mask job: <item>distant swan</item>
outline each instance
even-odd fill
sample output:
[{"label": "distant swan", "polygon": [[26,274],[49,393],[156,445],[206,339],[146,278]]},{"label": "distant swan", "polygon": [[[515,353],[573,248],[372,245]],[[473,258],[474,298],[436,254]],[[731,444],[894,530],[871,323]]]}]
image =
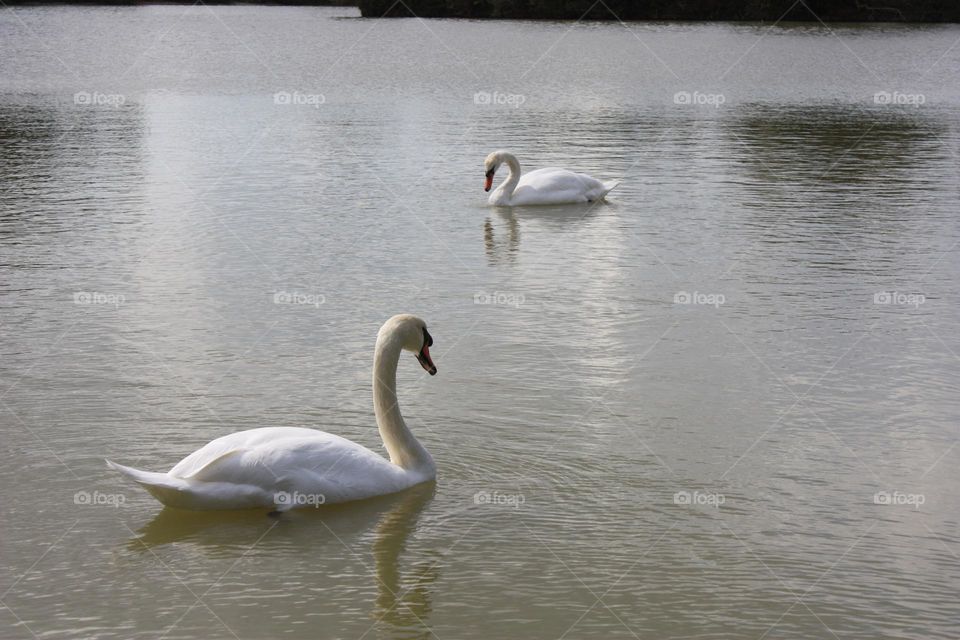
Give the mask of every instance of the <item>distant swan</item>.
[{"label": "distant swan", "polygon": [[373,403],[378,428],[390,460],[344,438],[314,429],[289,427],[268,427],[239,432],[216,439],[185,458],[166,473],[146,472],[106,461],[109,466],[142,486],[164,505],[193,510],[237,509],[262,507],[283,511],[297,507],[339,503],[393,493],[435,478],[436,470],[432,457],[407,428],[398,406],[396,396],[396,372],[401,350],[413,351],[423,368],[432,376],[437,370],[428,351],[433,342],[423,320],[410,315],[398,315],[389,319],[379,330],[375,349],[373,373]]},{"label": "distant swan", "polygon": [[548,205],[592,202],[602,199],[618,184],[615,180],[604,182],[588,175],[558,168],[547,168],[535,170],[521,176],[520,164],[514,155],[501,149],[490,154],[485,158],[485,191],[490,191],[495,173],[502,163],[506,163],[510,169],[507,178],[488,198],[488,205],[499,206]]}]

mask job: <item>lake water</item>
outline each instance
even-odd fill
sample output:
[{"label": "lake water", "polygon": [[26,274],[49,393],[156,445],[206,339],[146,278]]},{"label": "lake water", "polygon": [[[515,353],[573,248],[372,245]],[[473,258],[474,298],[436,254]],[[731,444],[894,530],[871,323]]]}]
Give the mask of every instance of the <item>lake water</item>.
[{"label": "lake water", "polygon": [[[0,10],[0,230],[1,636],[5,638],[954,638],[960,622],[960,446],[958,154],[960,150],[960,26],[518,23],[358,19],[356,8],[169,7],[21,8]],[[430,379],[409,355],[400,360],[399,397],[408,422],[439,463],[438,483],[397,496],[267,518],[263,513],[192,514],[167,510],[105,467],[103,457],[160,472],[214,437],[258,426],[317,426],[381,451],[369,397],[372,348],[379,324],[399,311],[420,314],[429,323],[439,375]],[[482,158],[497,147],[512,150],[526,168],[560,165],[622,182],[606,204],[496,211],[484,205]]]}]

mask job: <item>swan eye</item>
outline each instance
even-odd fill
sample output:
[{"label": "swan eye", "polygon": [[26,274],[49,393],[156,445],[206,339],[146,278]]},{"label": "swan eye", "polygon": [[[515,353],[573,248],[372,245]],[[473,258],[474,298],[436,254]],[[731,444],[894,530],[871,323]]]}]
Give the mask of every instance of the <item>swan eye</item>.
[{"label": "swan eye", "polygon": [[496,168],[491,168],[486,172],[485,177],[490,178],[494,176]]},{"label": "swan eye", "polygon": [[428,347],[433,346],[433,340],[431,336],[424,326],[423,330],[424,344]]}]

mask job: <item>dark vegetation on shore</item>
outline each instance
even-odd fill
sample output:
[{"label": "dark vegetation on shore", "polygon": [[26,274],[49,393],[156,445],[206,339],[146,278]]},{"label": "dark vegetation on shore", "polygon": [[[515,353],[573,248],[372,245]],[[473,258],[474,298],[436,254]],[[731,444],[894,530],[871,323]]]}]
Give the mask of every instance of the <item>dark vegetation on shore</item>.
[{"label": "dark vegetation on shore", "polygon": [[200,2],[193,0],[55,0],[51,1],[43,0],[2,0],[1,9],[3,5],[47,6],[52,5],[105,5],[109,6],[132,5],[183,5],[187,6],[195,4],[216,5],[277,5],[300,6],[358,6],[358,0],[251,0],[204,0]]},{"label": "dark vegetation on shore", "polygon": [[859,22],[888,21],[923,22],[960,22],[960,2],[954,0],[610,0],[358,0],[361,12],[364,17],[409,17],[413,15],[421,17],[498,18],[509,19],[665,20],[776,21],[816,21]]},{"label": "dark vegetation on shore", "polygon": [[[311,0],[204,0],[203,5],[242,4],[321,6],[358,6],[363,17],[437,17],[487,19],[622,20],[752,21],[771,22],[779,21],[870,22],[960,22],[960,0]],[[4,0],[6,5],[109,5],[194,4],[193,0],[70,0],[47,2],[36,0]]]}]

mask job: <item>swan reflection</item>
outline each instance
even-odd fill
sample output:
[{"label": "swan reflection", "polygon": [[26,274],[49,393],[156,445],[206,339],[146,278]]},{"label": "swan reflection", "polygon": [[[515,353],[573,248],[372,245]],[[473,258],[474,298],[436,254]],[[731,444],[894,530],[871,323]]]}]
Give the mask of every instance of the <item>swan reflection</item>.
[{"label": "swan reflection", "polygon": [[520,235],[519,224],[508,207],[497,207],[496,209],[505,222],[505,231],[500,232],[505,235],[498,240],[495,233],[494,223],[488,217],[484,224],[484,237],[485,251],[490,265],[505,264],[512,264],[516,262],[517,254],[519,247]]},{"label": "swan reflection", "polygon": [[[165,508],[136,532],[137,536],[126,542],[129,551],[154,554],[155,547],[181,542],[180,553],[199,553],[205,558],[227,558],[235,560],[240,553],[273,559],[292,558],[306,549],[315,548],[317,539],[335,539],[345,558],[353,553],[373,575],[377,594],[369,614],[370,633],[378,630],[393,638],[426,638],[433,635],[428,626],[432,609],[433,587],[440,574],[439,557],[423,556],[401,571],[401,557],[411,536],[417,529],[420,516],[435,495],[435,482],[427,482],[399,493],[358,502],[290,511],[277,518],[266,517],[261,510],[209,512],[194,512]],[[371,547],[373,562],[371,567],[363,546],[371,531],[374,536]],[[307,584],[327,579],[313,572],[302,577]],[[330,583],[323,586],[334,589],[337,585]]]},{"label": "swan reflection", "polygon": [[572,204],[517,207],[497,206],[489,208],[497,218],[489,217],[484,221],[484,238],[485,252],[490,265],[514,264],[519,254],[521,224],[528,222],[540,224],[547,229],[563,229],[590,222],[594,216],[610,207],[616,207],[615,203],[604,200],[599,202]]},{"label": "swan reflection", "polygon": [[395,507],[383,515],[376,528],[376,537],[373,548],[378,583],[378,595],[373,614],[379,624],[386,623],[402,638],[428,638],[433,634],[426,625],[432,610],[433,585],[439,577],[439,558],[422,560],[409,567],[406,580],[400,573],[400,557],[410,536],[416,529],[419,515],[434,496],[435,483],[427,483],[413,488],[404,493]]}]

